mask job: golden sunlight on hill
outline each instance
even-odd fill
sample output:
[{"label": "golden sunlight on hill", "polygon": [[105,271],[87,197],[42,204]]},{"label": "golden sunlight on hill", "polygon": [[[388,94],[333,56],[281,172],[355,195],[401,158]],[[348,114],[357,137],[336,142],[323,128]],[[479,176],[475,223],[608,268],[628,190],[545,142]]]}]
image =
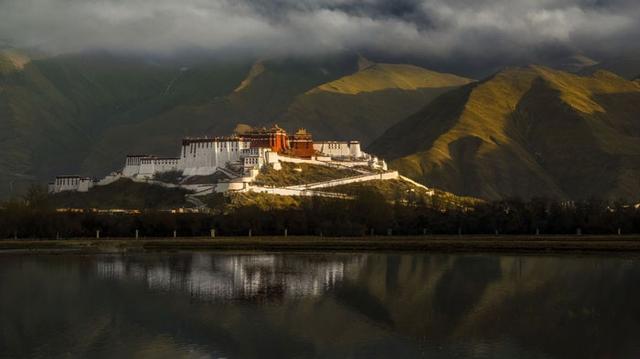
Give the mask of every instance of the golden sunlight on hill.
[{"label": "golden sunlight on hill", "polygon": [[494,199],[516,196],[524,197],[547,196],[566,198],[585,198],[591,196],[614,198],[637,195],[640,185],[634,178],[640,174],[640,125],[636,119],[640,109],[640,87],[635,83],[608,72],[599,71],[590,76],[581,76],[538,66],[523,68],[508,68],[477,84],[473,84],[440,97],[422,111],[391,128],[370,147],[373,152],[394,160],[391,165],[402,172],[429,185],[442,188],[459,194]]},{"label": "golden sunlight on hill", "polygon": [[0,50],[0,74],[12,72],[18,70],[22,70],[31,60],[28,56],[17,51],[11,50]]},{"label": "golden sunlight on hill", "polygon": [[435,72],[427,70],[423,68],[411,65],[395,64],[373,64],[356,73],[317,87],[309,92],[313,94],[322,91],[344,94],[358,94],[364,92],[370,92],[379,91],[391,88],[407,90],[414,90],[422,88],[433,88],[458,86],[466,84],[472,81],[468,79],[454,75]]}]

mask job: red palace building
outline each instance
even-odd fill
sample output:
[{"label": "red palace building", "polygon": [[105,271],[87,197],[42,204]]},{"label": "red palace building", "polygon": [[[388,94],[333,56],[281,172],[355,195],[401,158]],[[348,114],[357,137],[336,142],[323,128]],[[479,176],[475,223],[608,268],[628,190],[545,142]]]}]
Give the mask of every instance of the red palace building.
[{"label": "red palace building", "polygon": [[269,148],[275,152],[301,158],[310,158],[314,156],[315,151],[311,134],[304,128],[299,129],[293,136],[288,137],[286,130],[282,129],[277,124],[270,128],[254,128],[241,133],[236,134],[241,139],[250,142],[250,148]]},{"label": "red palace building", "polygon": [[297,157],[306,158],[311,158],[315,153],[312,138],[310,133],[305,130],[307,129],[301,128],[295,133],[290,141],[290,152],[293,156]]},{"label": "red palace building", "polygon": [[253,148],[257,147],[270,148],[273,152],[283,153],[289,151],[289,143],[286,131],[274,124],[274,127],[270,128],[253,129],[238,135],[243,139],[250,141],[250,147]]}]

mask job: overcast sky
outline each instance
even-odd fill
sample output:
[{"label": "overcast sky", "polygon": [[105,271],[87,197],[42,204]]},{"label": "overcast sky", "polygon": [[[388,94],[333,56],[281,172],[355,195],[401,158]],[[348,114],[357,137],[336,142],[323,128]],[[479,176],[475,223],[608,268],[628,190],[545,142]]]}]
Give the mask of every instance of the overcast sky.
[{"label": "overcast sky", "polygon": [[445,57],[457,54],[485,57],[521,54],[549,46],[569,46],[578,50],[617,52],[629,45],[637,43],[640,36],[640,0],[324,0],[31,0],[0,0],[0,38],[18,47],[35,47],[57,53],[74,52],[89,49],[128,50],[163,53],[190,48],[200,48],[223,51],[249,51],[266,54],[283,53],[309,53],[364,49],[410,55]]}]

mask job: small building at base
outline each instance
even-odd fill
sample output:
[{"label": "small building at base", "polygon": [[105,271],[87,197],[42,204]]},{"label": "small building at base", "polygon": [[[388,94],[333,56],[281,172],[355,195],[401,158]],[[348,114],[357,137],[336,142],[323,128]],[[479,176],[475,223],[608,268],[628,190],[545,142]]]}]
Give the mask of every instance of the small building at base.
[{"label": "small building at base", "polygon": [[53,182],[48,184],[48,188],[49,192],[56,193],[67,191],[88,192],[94,185],[94,181],[91,177],[73,176],[57,176]]}]

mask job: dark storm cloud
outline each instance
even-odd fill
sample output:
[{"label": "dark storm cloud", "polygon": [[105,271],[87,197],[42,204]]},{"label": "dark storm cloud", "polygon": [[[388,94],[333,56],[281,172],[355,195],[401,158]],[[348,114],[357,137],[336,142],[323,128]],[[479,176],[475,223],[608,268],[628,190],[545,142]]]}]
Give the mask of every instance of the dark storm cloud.
[{"label": "dark storm cloud", "polygon": [[200,48],[224,51],[249,51],[268,54],[287,53],[309,53],[359,49],[404,54],[445,57],[454,54],[483,57],[522,54],[547,46],[566,46],[585,51],[616,51],[635,42],[640,34],[640,5],[634,0],[309,0],[0,0],[0,37],[18,46],[36,47],[55,52],[68,52],[86,49],[100,49],[166,52],[189,48]]}]

